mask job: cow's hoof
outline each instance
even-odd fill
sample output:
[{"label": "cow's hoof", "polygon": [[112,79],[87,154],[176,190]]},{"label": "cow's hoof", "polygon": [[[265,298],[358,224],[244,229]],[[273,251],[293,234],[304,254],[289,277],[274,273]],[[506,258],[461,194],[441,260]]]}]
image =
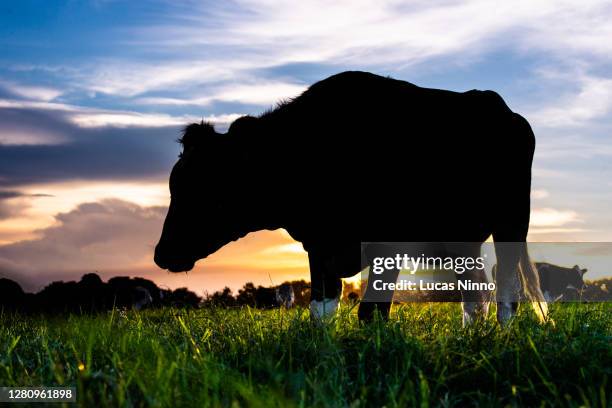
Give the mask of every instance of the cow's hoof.
[{"label": "cow's hoof", "polygon": [[311,300],[310,304],[310,311],[311,319],[318,321],[334,316],[338,310],[340,302],[340,298],[323,299],[322,301]]},{"label": "cow's hoof", "polygon": [[462,305],[463,315],[463,319],[462,323],[464,327],[468,326],[479,320],[483,320],[487,317],[489,309],[489,302],[463,302]]},{"label": "cow's hoof", "polygon": [[518,306],[518,302],[497,302],[497,318],[498,322],[502,325],[506,325],[515,317]]},{"label": "cow's hoof", "polygon": [[362,301],[359,306],[358,313],[359,320],[363,322],[369,322],[374,319],[374,315],[378,313],[379,317],[384,320],[388,320],[391,303],[389,302],[364,302]]}]

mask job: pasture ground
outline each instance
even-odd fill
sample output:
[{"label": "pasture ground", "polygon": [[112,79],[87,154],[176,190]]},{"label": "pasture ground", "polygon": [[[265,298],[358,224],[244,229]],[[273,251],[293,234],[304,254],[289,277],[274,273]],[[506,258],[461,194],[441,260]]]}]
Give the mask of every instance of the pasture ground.
[{"label": "pasture ground", "polygon": [[553,304],[551,311],[555,324],[537,324],[529,310],[522,312],[510,327],[502,329],[491,318],[466,329],[461,328],[460,304],[411,304],[395,307],[391,321],[360,325],[353,310],[345,305],[338,318],[324,326],[312,325],[305,309],[269,310],[208,308],[197,310],[166,309],[143,311],[116,311],[95,316],[29,317],[0,312],[0,386],[75,385],[80,406],[157,406],[161,407],[206,406],[343,406],[358,407],[385,406],[581,406],[612,407],[612,304]]}]

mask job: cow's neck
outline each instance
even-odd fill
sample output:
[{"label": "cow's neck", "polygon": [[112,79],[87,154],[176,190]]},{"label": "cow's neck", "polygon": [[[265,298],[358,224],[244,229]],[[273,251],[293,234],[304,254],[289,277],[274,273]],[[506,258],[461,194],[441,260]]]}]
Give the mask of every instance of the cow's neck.
[{"label": "cow's neck", "polygon": [[237,233],[240,237],[252,232],[263,230],[273,230],[283,227],[285,217],[284,214],[289,208],[283,196],[279,192],[278,182],[287,182],[278,174],[284,170],[282,161],[273,156],[272,152],[277,153],[276,149],[266,147],[266,139],[259,137],[255,141],[244,138],[231,140],[230,148],[232,152],[232,158],[236,171],[236,187],[231,190],[234,211],[238,221],[236,225]]}]

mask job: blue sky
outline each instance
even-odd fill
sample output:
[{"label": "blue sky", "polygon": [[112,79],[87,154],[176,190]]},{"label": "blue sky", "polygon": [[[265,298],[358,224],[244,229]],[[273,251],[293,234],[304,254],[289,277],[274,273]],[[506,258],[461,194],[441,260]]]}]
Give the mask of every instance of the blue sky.
[{"label": "blue sky", "polygon": [[[457,90],[492,89],[500,92],[511,108],[529,119],[538,140],[534,169],[533,220],[529,239],[543,241],[611,241],[612,217],[608,208],[612,198],[612,146],[610,142],[612,94],[612,5],[604,1],[466,1],[320,1],[282,2],[259,0],[216,2],[194,1],[32,1],[0,2],[0,274],[36,277],[35,281],[75,275],[85,268],[155,275],[150,255],[168,198],[166,178],[179,150],[174,141],[184,123],[202,118],[213,120],[222,131],[238,115],[260,113],[281,99],[297,95],[310,84],[347,68],[366,70],[426,86]],[[251,237],[240,246],[265,254],[280,250],[288,261],[277,269],[279,279],[306,270],[305,258],[287,237],[280,233]],[[111,235],[97,234],[95,221],[116,215],[123,220]],[[237,248],[208,263],[224,270],[236,265]],[[131,255],[120,259],[98,254],[101,247],[111,254],[128,247]],[[207,284],[197,281],[191,284],[214,288],[223,280],[221,272]],[[131,213],[143,228],[132,235],[133,225],[124,216]],[[178,285],[176,278],[167,276],[167,285]],[[255,279],[267,280],[262,268]],[[61,261],[72,252],[70,266]],[[46,255],[25,255],[25,250]]]}]

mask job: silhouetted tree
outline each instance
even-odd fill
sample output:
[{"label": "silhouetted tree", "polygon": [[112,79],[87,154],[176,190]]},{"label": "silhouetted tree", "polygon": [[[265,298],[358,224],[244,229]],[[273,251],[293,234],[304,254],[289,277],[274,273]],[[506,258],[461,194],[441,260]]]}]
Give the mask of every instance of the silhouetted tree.
[{"label": "silhouetted tree", "polygon": [[6,278],[0,278],[0,309],[11,310],[17,310],[23,307],[25,298],[25,294],[21,287],[18,283]]},{"label": "silhouetted tree", "polygon": [[217,306],[231,307],[236,305],[236,299],[232,295],[232,291],[229,287],[225,287],[222,291],[215,291],[212,295],[208,297],[207,302],[212,305]]},{"label": "silhouetted tree", "polygon": [[243,288],[238,290],[238,294],[236,297],[237,304],[243,306],[248,306],[255,307],[256,303],[256,288],[252,282],[247,282],[243,287]]},{"label": "silhouetted tree", "polygon": [[198,308],[202,298],[200,297],[192,291],[191,291],[186,288],[178,288],[172,292],[171,299],[172,297],[172,305],[176,307],[181,307]]}]

